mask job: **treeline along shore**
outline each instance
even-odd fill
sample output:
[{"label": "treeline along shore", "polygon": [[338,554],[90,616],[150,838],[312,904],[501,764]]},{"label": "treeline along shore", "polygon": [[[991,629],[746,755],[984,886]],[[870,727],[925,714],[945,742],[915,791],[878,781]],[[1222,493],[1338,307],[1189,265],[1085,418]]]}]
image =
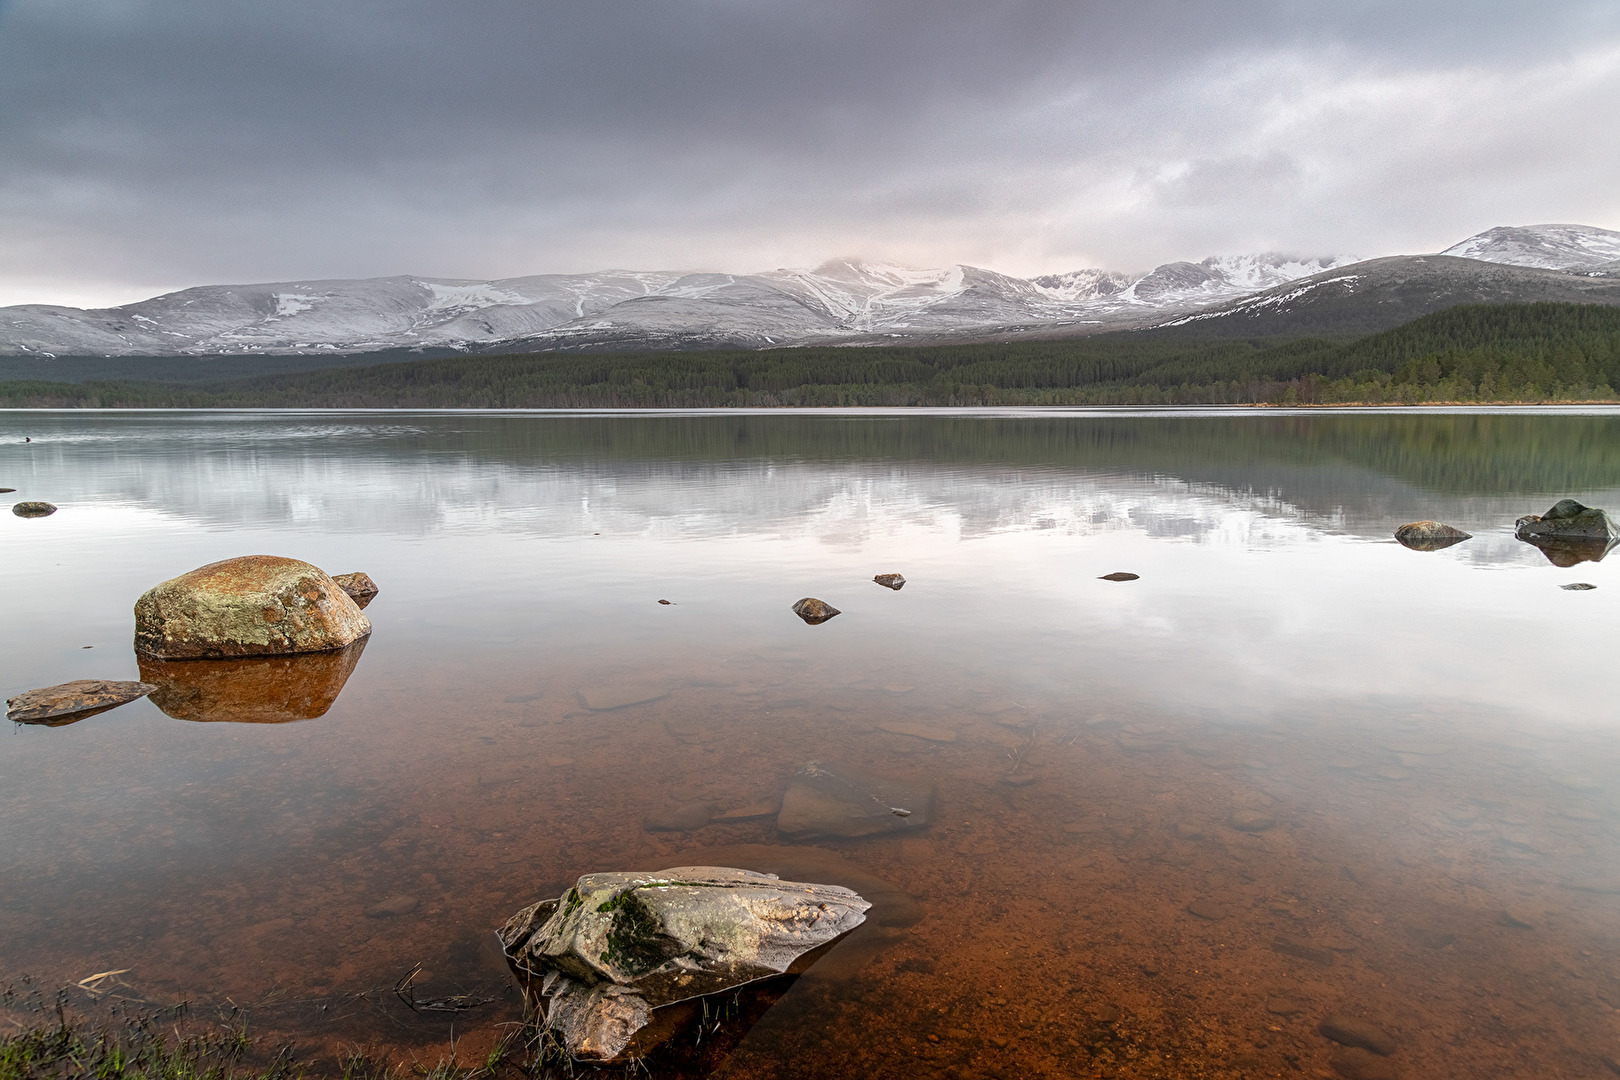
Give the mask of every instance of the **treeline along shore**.
[{"label": "treeline along shore", "polygon": [[32,379],[0,382],[0,407],[262,407],[539,408],[600,407],[1353,404],[1600,402],[1620,400],[1620,307],[1541,303],[1457,306],[1386,331],[1354,339],[1201,337],[1193,326],[1063,339],[908,347],[837,347],[644,353],[535,353],[446,357],[185,383],[125,379],[72,383]]}]

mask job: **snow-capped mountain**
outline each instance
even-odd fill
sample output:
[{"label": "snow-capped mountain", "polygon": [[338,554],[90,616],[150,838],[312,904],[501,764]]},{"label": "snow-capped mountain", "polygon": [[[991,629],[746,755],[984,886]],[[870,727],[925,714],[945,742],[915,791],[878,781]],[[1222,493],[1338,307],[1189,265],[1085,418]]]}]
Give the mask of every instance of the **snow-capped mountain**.
[{"label": "snow-capped mountain", "polygon": [[[1093,268],[1024,280],[966,264],[925,270],[839,259],[811,269],[780,269],[751,275],[614,271],[577,275],[543,275],[482,281],[411,277],[198,287],[115,308],[92,310],[37,305],[0,308],[0,356],[204,356],[470,350],[487,352],[599,349],[656,349],[975,340],[1024,334],[1078,334],[1182,322],[1202,312],[1225,312],[1244,297],[1276,307],[1292,282],[1312,285],[1356,272],[1349,257],[1305,258],[1268,252],[1163,264],[1147,274],[1122,274]],[[1573,224],[1491,229],[1443,253],[1481,267],[1494,263],[1592,277],[1620,275],[1620,233]]]},{"label": "snow-capped mountain", "polygon": [[1483,232],[1447,249],[1440,254],[1497,263],[1557,270],[1591,270],[1620,259],[1620,232],[1573,224],[1547,224],[1521,227],[1498,227]]},{"label": "snow-capped mountain", "polygon": [[110,356],[356,353],[403,349],[501,349],[661,348],[928,340],[971,334],[1069,328],[1076,332],[1138,325],[1341,264],[1343,259],[1301,260],[1278,255],[1251,255],[1165,265],[1147,275],[1127,275],[1092,269],[1026,280],[963,264],[929,271],[840,259],[809,270],[782,269],[751,275],[610,271],[584,275],[549,275],[481,281],[404,277],[193,288],[116,308],[89,310],[39,305],[0,308],[0,354]]}]

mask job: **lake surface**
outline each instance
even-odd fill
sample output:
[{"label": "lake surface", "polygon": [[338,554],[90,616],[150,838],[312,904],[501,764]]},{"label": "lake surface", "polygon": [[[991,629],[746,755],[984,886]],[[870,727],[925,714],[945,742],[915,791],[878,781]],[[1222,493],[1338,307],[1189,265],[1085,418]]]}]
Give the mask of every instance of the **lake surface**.
[{"label": "lake surface", "polygon": [[[873,918],[748,1025],[661,1067],[664,1075],[868,1077],[1209,1076],[1604,1077],[1620,1071],[1620,718],[1616,712],[1620,556],[1562,566],[1513,536],[1513,520],[1565,497],[1620,509],[1620,413],[1598,409],[1437,413],[1017,412],[976,414],[0,413],[0,485],[61,508],[47,519],[0,516],[0,695],[78,678],[136,679],[131,606],[151,585],[216,559],[264,552],[371,575],[381,587],[363,653],[208,668],[148,699],[62,727],[11,725],[0,745],[0,984],[51,989],[126,968],[73,994],[78,1005],[187,1000],[200,1012],[241,1007],[262,1039],[294,1038],[311,1065],[364,1043],[431,1062],[451,1039],[475,1055],[522,1011],[492,934],[517,908],[561,892],[582,872],[722,862],[855,885],[876,898]],[[773,816],[784,789],[810,760],[933,789],[932,810],[893,834],[787,843]],[[1389,1056],[1349,1053],[1317,1031],[1330,1013],[1372,1022],[1395,1040]],[[1390,539],[1396,525],[1429,517],[1474,534],[1445,551],[1410,551]],[[390,989],[418,963],[415,993],[491,998],[463,1013],[412,1012]],[[812,627],[788,609],[810,595],[843,612]],[[870,580],[893,570],[908,580],[897,593]]]}]

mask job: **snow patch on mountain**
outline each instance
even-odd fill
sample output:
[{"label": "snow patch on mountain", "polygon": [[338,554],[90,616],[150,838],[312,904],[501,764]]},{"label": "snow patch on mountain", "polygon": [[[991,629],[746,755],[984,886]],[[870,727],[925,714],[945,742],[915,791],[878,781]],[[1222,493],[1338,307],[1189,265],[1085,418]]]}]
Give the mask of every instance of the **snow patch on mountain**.
[{"label": "snow patch on mountain", "polygon": [[1512,265],[1561,270],[1597,269],[1602,264],[1620,260],[1620,232],[1573,224],[1547,224],[1521,227],[1497,227],[1471,237],[1439,254]]}]

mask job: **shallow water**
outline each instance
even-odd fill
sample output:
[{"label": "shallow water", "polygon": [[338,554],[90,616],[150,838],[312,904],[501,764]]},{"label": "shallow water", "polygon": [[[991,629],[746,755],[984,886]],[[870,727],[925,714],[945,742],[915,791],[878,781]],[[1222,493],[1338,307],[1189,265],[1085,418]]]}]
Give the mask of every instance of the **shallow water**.
[{"label": "shallow water", "polygon": [[[1620,1072],[1620,731],[1614,707],[1619,556],[1562,568],[1512,535],[1513,520],[1564,497],[1620,508],[1620,414],[1494,410],[1454,414],[1213,413],[803,414],[0,413],[0,485],[61,507],[48,519],[0,518],[6,617],[0,621],[0,695],[77,678],[137,679],[130,607],[155,582],[232,554],[272,553],[369,574],[381,585],[364,654],[177,676],[173,694],[63,727],[13,725],[0,750],[0,979],[56,987],[111,970],[110,997],[244,1006],[261,1035],[295,1035],[310,1062],[357,1042],[432,1058],[451,1038],[476,1049],[520,1013],[492,933],[508,915],[594,869],[660,869],[712,858],[859,883],[879,898],[872,924],[796,983],[715,1069],[729,1077],[1294,1076],[1386,1068],[1406,1077],[1593,1076]],[[816,759],[935,788],[931,822],[893,835],[786,844],[771,813],[795,770]],[[1396,1039],[1391,1056],[1351,1060],[1316,1028],[1329,1013],[1367,1018]],[[471,992],[494,1000],[455,1017],[409,1011],[388,990],[418,962],[421,995]],[[1399,523],[1440,519],[1475,535],[1444,552],[1411,552],[1389,539]],[[809,627],[787,609],[801,596],[823,597],[844,614]],[[731,819],[668,832],[697,803]],[[870,581],[889,570],[909,579],[898,593]]]}]

